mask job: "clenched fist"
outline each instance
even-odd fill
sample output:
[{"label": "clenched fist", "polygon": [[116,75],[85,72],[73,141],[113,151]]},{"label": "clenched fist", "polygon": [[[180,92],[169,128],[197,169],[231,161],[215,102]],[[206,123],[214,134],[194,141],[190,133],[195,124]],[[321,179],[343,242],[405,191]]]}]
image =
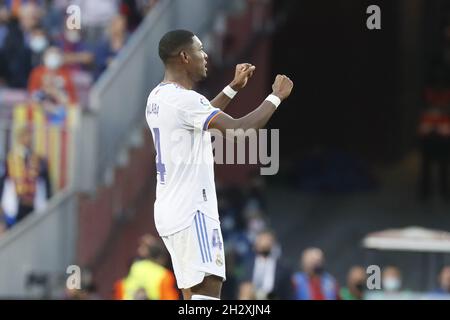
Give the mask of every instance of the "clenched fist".
[{"label": "clenched fist", "polygon": [[272,94],[277,96],[278,97],[282,100],[286,99],[290,94],[292,90],[293,86],[293,82],[285,75],[277,75],[274,82],[272,86],[273,93]]},{"label": "clenched fist", "polygon": [[256,67],[248,63],[237,64],[235,72],[235,76],[233,80],[230,84],[231,88],[232,88],[237,91],[245,87],[249,79],[251,78]]}]

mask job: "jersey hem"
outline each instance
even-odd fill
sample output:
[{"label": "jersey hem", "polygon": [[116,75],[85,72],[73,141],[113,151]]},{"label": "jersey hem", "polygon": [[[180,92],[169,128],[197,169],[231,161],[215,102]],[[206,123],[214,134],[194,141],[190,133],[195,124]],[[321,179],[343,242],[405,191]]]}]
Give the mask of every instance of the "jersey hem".
[{"label": "jersey hem", "polygon": [[[192,226],[193,221],[197,212],[198,211],[196,210],[189,221],[189,223],[184,224],[181,226],[170,231],[164,232],[160,232],[157,230],[160,237],[164,237],[173,235],[174,234],[184,230]],[[206,213],[201,211],[202,210],[198,210],[204,214],[209,218],[218,222],[220,226],[220,219],[215,217],[212,217]]]}]

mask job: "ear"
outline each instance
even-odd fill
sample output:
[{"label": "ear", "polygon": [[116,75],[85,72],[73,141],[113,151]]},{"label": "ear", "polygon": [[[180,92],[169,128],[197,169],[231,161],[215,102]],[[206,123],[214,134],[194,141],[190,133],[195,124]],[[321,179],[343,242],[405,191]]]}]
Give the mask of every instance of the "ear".
[{"label": "ear", "polygon": [[184,50],[180,52],[180,57],[183,63],[188,63],[189,61],[189,56],[186,51],[184,51]]}]

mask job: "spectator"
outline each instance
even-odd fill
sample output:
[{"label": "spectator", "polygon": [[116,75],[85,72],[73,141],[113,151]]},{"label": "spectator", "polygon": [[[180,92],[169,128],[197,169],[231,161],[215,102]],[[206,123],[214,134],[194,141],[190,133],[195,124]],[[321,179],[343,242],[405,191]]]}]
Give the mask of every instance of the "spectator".
[{"label": "spectator", "polygon": [[56,45],[62,50],[63,56],[64,64],[74,69],[82,69],[86,70],[90,69],[94,60],[94,56],[82,38],[81,31],[76,29],[71,30],[64,27],[64,32],[60,35]]},{"label": "spectator", "polygon": [[297,272],[293,275],[293,279],[295,294],[295,299],[300,300],[335,300],[339,298],[338,293],[338,285],[334,277],[324,270],[324,256],[322,250],[315,248],[308,248],[302,253],[301,264],[303,272]]},{"label": "spectator", "polygon": [[[148,258],[151,254],[151,251],[156,247],[160,246],[159,239],[150,234],[145,234],[140,238],[137,252],[137,256],[135,261],[144,260]],[[155,262],[169,269],[170,261],[167,251],[163,250],[153,258]]]},{"label": "spectator", "polygon": [[347,287],[342,288],[340,292],[340,296],[342,300],[359,300],[363,299],[364,293],[366,286],[366,273],[364,268],[360,266],[353,266],[350,270],[347,277]]},{"label": "spectator", "polygon": [[20,11],[18,16],[10,19],[4,40],[2,54],[5,65],[4,77],[8,86],[15,88],[26,88],[27,82],[32,66],[32,52],[30,48],[30,36],[32,31],[40,22],[42,13],[39,7],[32,3],[28,3],[21,6]]},{"label": "spectator", "polygon": [[13,17],[19,16],[23,8],[30,4],[38,6],[43,7],[44,1],[45,0],[5,0],[4,2],[6,6],[11,13]]},{"label": "spectator", "polygon": [[147,258],[150,252],[150,248],[155,245],[156,245],[158,241],[157,238],[150,234],[144,234],[139,240],[139,242],[137,250],[137,255],[136,260],[140,260],[145,259]]},{"label": "spectator", "polygon": [[396,267],[392,266],[387,266],[383,272],[382,277],[382,288],[387,292],[392,292],[392,293],[400,291],[402,286],[402,279],[400,270]]},{"label": "spectator", "polygon": [[[139,240],[136,255],[129,264],[128,270],[130,270],[134,262],[146,260],[151,254],[152,248],[160,245],[157,238],[150,234],[144,234]],[[125,290],[126,278],[118,279],[114,284],[114,300],[123,300],[125,296]],[[154,262],[168,269],[170,268],[170,262],[169,257],[166,251],[162,251],[161,254],[154,257]],[[144,287],[136,290],[134,294],[134,300],[147,300],[148,298]]]},{"label": "spectator", "polygon": [[45,30],[40,26],[36,26],[31,30],[29,39],[29,46],[31,50],[31,64],[33,68],[39,65],[43,58],[43,54],[49,45],[49,39],[47,35]]},{"label": "spectator", "polygon": [[51,195],[51,191],[48,167],[46,160],[41,157],[33,151],[32,144],[32,132],[27,128],[22,128],[17,135],[17,143],[9,153],[7,157],[6,169],[2,178],[3,184],[2,189],[1,202],[3,211],[7,216],[9,226],[20,221],[27,216],[34,210],[39,210],[44,208],[48,199]]},{"label": "spectator", "polygon": [[75,104],[77,101],[75,88],[71,78],[69,70],[63,66],[63,59],[61,51],[55,47],[49,47],[45,52],[43,58],[43,64],[33,69],[29,81],[28,89],[30,94],[37,100],[51,102],[57,105],[67,106],[69,104]]},{"label": "spectator", "polygon": [[128,35],[126,29],[126,17],[118,15],[111,22],[108,31],[107,38],[97,47],[96,54],[96,63],[95,78],[98,78],[103,71],[109,66],[113,59],[124,46],[127,40]]},{"label": "spectator", "polygon": [[[121,281],[122,298],[127,300],[132,299],[167,300],[179,300],[179,293],[176,288],[175,277],[173,273],[162,265],[161,264],[162,259],[164,259],[164,251],[162,245],[158,242],[154,243],[151,243],[148,248],[148,256],[134,262],[131,267],[129,273],[125,279]],[[119,297],[116,292],[116,298],[120,298]],[[142,290],[146,290],[144,295]]]},{"label": "spectator", "polygon": [[62,50],[64,65],[70,72],[71,78],[76,90],[77,101],[79,105],[84,106],[88,105],[88,97],[93,81],[93,74],[95,57],[94,56],[94,49],[88,46],[82,37],[81,31],[76,29],[68,29],[66,25],[58,34],[56,37],[56,45]]},{"label": "spectator", "polygon": [[292,294],[288,268],[282,263],[280,249],[276,242],[274,234],[269,231],[264,231],[257,235],[255,242],[255,252],[253,257],[247,261],[246,270],[244,281],[240,285],[239,299],[256,299],[260,300],[275,299],[292,299]]},{"label": "spectator", "polygon": [[40,6],[33,2],[28,2],[20,6],[19,16],[20,27],[22,31],[23,31],[25,35],[26,41],[28,44],[28,37],[30,32],[37,26],[41,24],[44,12]]},{"label": "spectator", "polygon": [[15,88],[26,88],[27,80],[32,67],[31,64],[31,51],[25,41],[25,36],[16,19],[11,19],[8,25],[7,33],[4,42],[2,53],[3,59],[2,63],[4,66],[4,78],[7,86]]},{"label": "spectator", "polygon": [[409,300],[413,297],[410,292],[402,288],[402,275],[400,269],[394,266],[387,266],[382,273],[382,290],[372,291],[367,293],[364,299],[371,300]]},{"label": "spectator", "polygon": [[443,267],[439,275],[439,288],[436,289],[433,293],[441,295],[450,295],[450,265]]}]

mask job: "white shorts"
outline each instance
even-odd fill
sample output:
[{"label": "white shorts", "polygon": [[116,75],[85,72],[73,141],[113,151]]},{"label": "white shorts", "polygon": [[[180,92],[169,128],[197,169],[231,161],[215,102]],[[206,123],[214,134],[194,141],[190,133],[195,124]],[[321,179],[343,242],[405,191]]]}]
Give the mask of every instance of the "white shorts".
[{"label": "white shorts", "polygon": [[171,256],[174,271],[179,289],[185,289],[190,288],[202,282],[205,276],[214,275],[221,277],[225,282],[225,261],[222,235],[219,221],[210,218],[199,211],[197,211],[190,227],[187,228],[168,236],[163,236],[162,238]]}]

